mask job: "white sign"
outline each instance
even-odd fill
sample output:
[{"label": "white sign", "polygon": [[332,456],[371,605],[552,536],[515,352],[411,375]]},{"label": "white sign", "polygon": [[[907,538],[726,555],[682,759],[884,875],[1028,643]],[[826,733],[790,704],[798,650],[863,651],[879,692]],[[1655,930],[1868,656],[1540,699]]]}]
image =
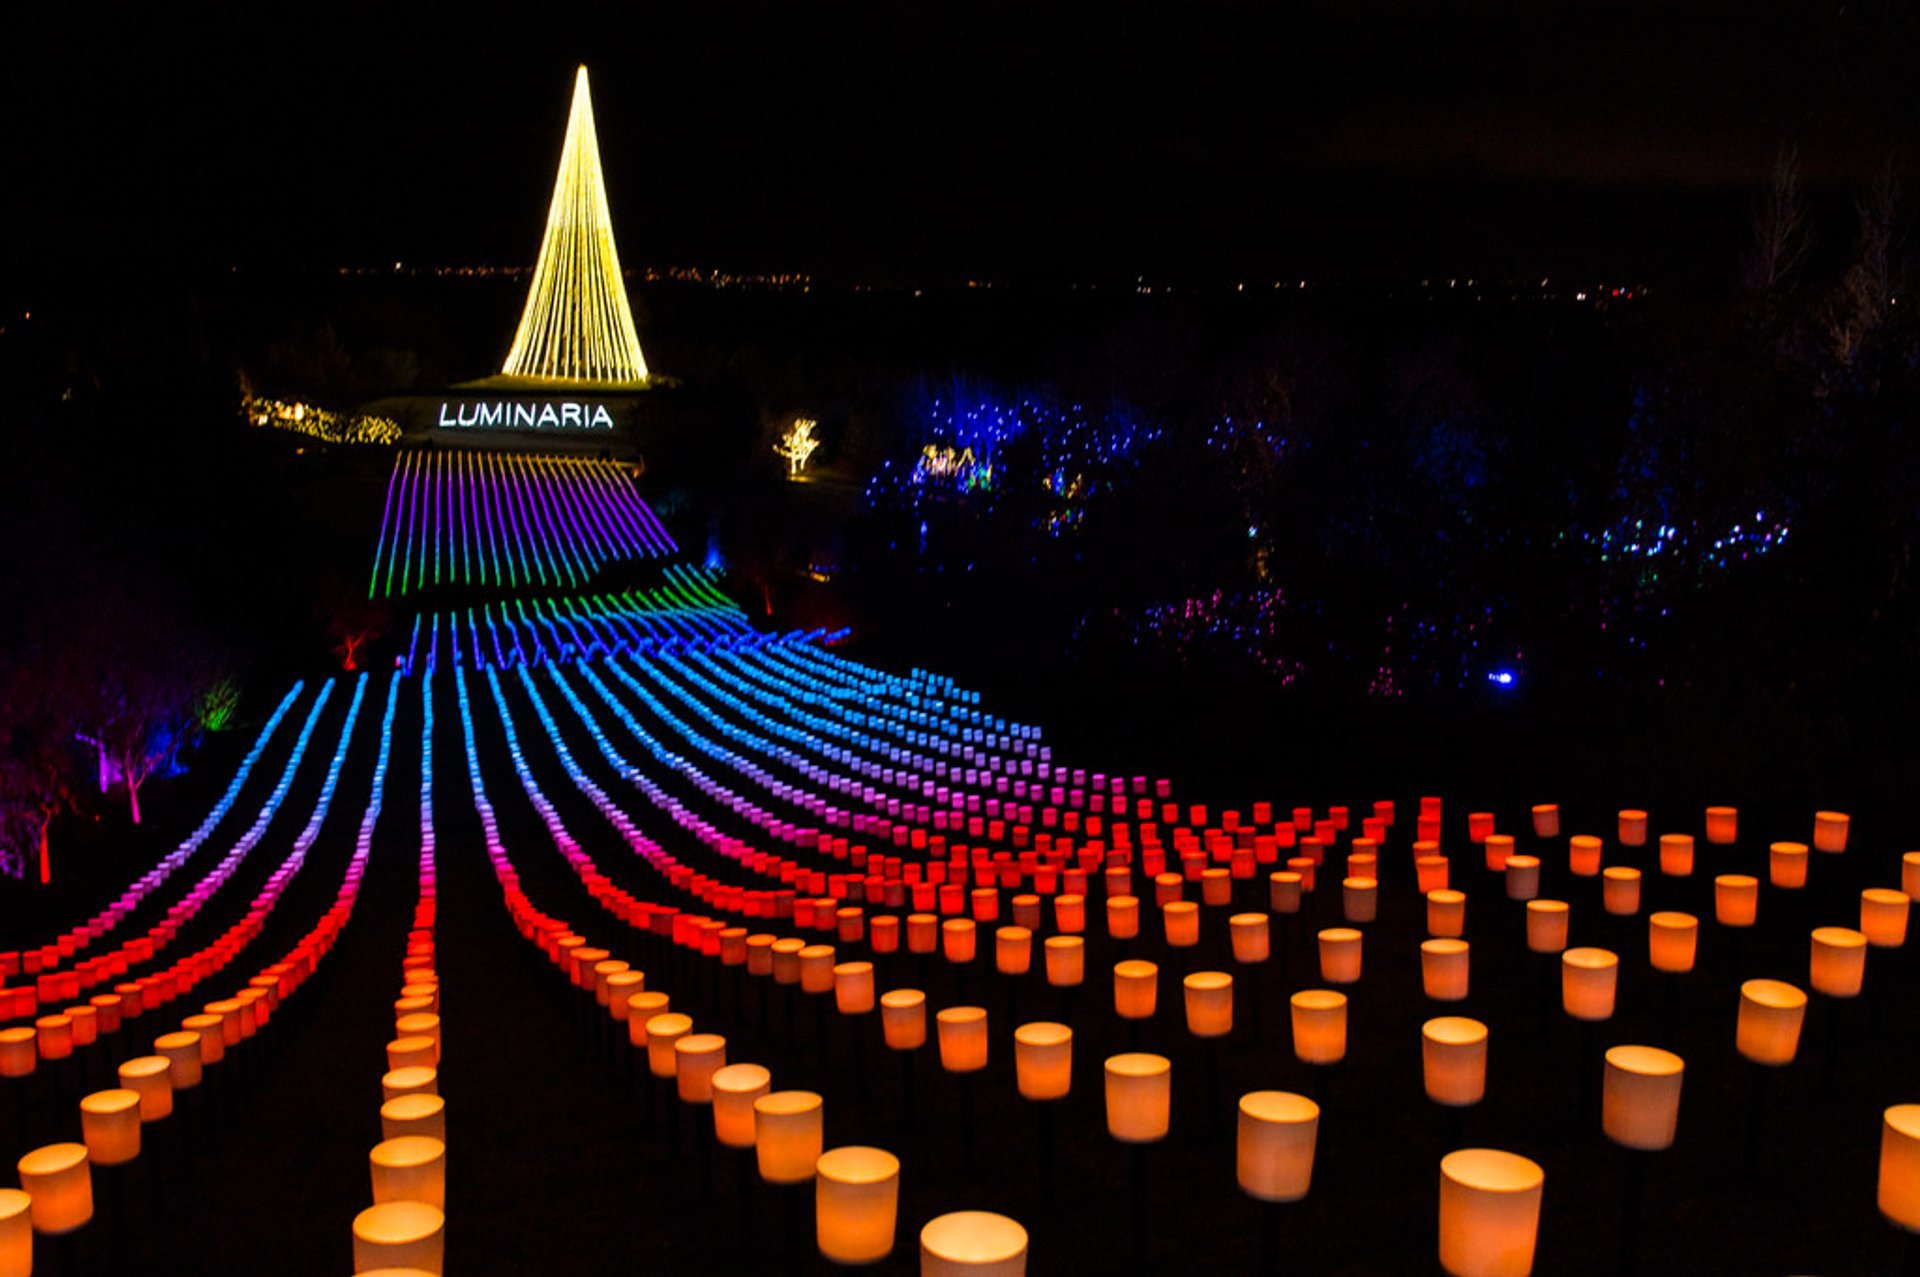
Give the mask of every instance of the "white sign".
[{"label": "white sign", "polygon": [[442,429],[510,429],[612,431],[615,423],[605,404],[574,401],[502,400],[498,401],[444,401],[439,405],[437,424]]}]

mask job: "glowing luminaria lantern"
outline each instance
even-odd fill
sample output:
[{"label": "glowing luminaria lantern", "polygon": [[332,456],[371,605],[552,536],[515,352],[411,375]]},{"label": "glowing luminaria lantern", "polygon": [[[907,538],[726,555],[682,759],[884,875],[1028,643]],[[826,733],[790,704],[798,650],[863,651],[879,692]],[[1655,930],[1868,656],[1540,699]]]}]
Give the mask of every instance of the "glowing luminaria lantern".
[{"label": "glowing luminaria lantern", "polygon": [[169,1060],[169,1080],[175,1093],[195,1089],[201,1082],[204,1070],[199,1032],[184,1030],[178,1032],[160,1035],[154,1042],[155,1053]]},{"label": "glowing luminaria lantern", "polygon": [[1486,1025],[1476,1019],[1449,1016],[1430,1019],[1422,1025],[1422,1054],[1425,1091],[1430,1100],[1449,1107],[1464,1107],[1480,1103],[1485,1093],[1489,1033]]},{"label": "glowing luminaria lantern", "polygon": [[1550,838],[1557,837],[1560,831],[1560,814],[1557,804],[1539,804],[1532,807],[1532,822],[1535,835],[1541,838]]},{"label": "glowing luminaria lantern", "polygon": [[880,1000],[884,1039],[889,1048],[897,1051],[918,1049],[926,1042],[926,1000],[923,991],[911,989],[895,989],[882,994]]},{"label": "glowing luminaria lantern", "polygon": [[1170,947],[1187,948],[1196,946],[1199,941],[1200,914],[1198,905],[1190,901],[1175,901],[1166,905],[1162,911],[1165,940]]},{"label": "glowing luminaria lantern", "polygon": [[863,1015],[871,1012],[875,1005],[874,965],[868,961],[839,963],[832,968],[836,1008],[842,1015]]},{"label": "glowing luminaria lantern", "polygon": [[440,1140],[422,1136],[405,1136],[383,1141],[375,1146],[369,1156],[373,1197],[376,1204],[394,1201],[418,1201],[445,1211],[445,1144]]},{"label": "glowing luminaria lantern", "polygon": [[803,993],[818,995],[832,992],[834,985],[833,969],[835,965],[836,951],[832,945],[816,944],[804,946],[799,952],[800,982]]},{"label": "glowing luminaria lantern", "polygon": [[1814,990],[1830,997],[1849,998],[1857,996],[1863,988],[1867,948],[1866,937],[1858,931],[1839,927],[1819,927],[1811,933],[1810,984]]},{"label": "glowing luminaria lantern", "polygon": [[1067,1095],[1071,1086],[1072,1032],[1067,1025],[1051,1022],[1032,1022],[1018,1027],[1014,1034],[1017,1087],[1023,1098],[1038,1101],[1057,1100]]},{"label": "glowing luminaria lantern", "polygon": [[897,1157],[881,1148],[848,1146],[822,1152],[816,1163],[816,1232],[820,1253],[835,1264],[867,1265],[886,1258],[893,1251],[897,1215],[900,1163]]},{"label": "glowing luminaria lantern", "polygon": [[1670,1147],[1674,1142],[1685,1061],[1674,1053],[1650,1046],[1627,1045],[1613,1047],[1606,1051],[1603,1090],[1603,1128],[1608,1138],[1626,1148],[1656,1152]]},{"label": "glowing luminaria lantern", "polygon": [[1726,874],[1715,877],[1715,920],[1722,926],[1737,928],[1751,928],[1756,923],[1759,892],[1757,878],[1748,875]]},{"label": "glowing luminaria lantern", "polygon": [[1862,892],[1860,910],[1860,929],[1869,944],[1877,948],[1897,948],[1903,946],[1906,939],[1911,902],[1905,892],[1882,888],[1868,888]]},{"label": "glowing luminaria lantern", "polygon": [[1686,973],[1694,968],[1697,953],[1698,919],[1689,914],[1672,911],[1660,911],[1649,915],[1649,958],[1654,969],[1671,974]]},{"label": "glowing luminaria lantern", "polygon": [[1678,877],[1690,876],[1693,872],[1694,858],[1694,838],[1689,834],[1662,834],[1659,839],[1659,857],[1660,871],[1663,876]]},{"label": "glowing luminaria lantern", "polygon": [[755,1101],[770,1092],[771,1073],[764,1066],[750,1063],[727,1064],[716,1071],[710,1079],[715,1133],[718,1142],[727,1147],[741,1150],[755,1145]]},{"label": "glowing luminaria lantern", "polygon": [[1362,968],[1362,932],[1351,928],[1327,928],[1318,933],[1318,945],[1322,979],[1331,984],[1351,984],[1360,981]]},{"label": "glowing luminaria lantern", "polygon": [[941,925],[942,952],[948,962],[957,964],[972,963],[976,954],[976,924],[969,918],[948,918]]},{"label": "glowing luminaria lantern", "polygon": [[1827,853],[1840,853],[1846,851],[1850,821],[1850,817],[1845,813],[1830,811],[1815,812],[1813,849]]},{"label": "glowing luminaria lantern", "polygon": [[1230,941],[1235,962],[1245,965],[1266,962],[1270,955],[1270,929],[1269,916],[1263,912],[1234,914],[1229,920]]},{"label": "glowing luminaria lantern", "polygon": [[1201,1038],[1221,1037],[1230,1033],[1233,1025],[1233,977],[1227,972],[1209,971],[1190,974],[1183,981],[1187,1022],[1190,1033]]},{"label": "glowing luminaria lantern", "polygon": [[1025,1277],[1027,1270],[1027,1231],[1012,1218],[988,1212],[962,1211],[938,1216],[923,1227],[920,1235],[921,1253],[920,1277]]},{"label": "glowing luminaria lantern", "polygon": [[986,1068],[988,1051],[987,1011],[975,1005],[943,1008],[936,1015],[938,1043],[942,1067],[948,1072],[961,1073],[976,1072]]},{"label": "glowing luminaria lantern", "polygon": [[364,1272],[387,1268],[416,1270],[437,1274],[443,1271],[445,1214],[441,1209],[417,1200],[399,1200],[377,1204],[358,1213],[352,1225],[355,1272]]},{"label": "glowing luminaria lantern", "polygon": [[1611,916],[1630,916],[1638,912],[1640,905],[1642,875],[1640,870],[1626,866],[1610,866],[1603,871],[1603,909]]},{"label": "glowing luminaria lantern", "polygon": [[655,1078],[670,1079],[675,1077],[677,1065],[675,1049],[676,1041],[692,1032],[692,1018],[682,1013],[669,1012],[649,1018],[645,1026],[649,1072]]},{"label": "glowing luminaria lantern", "polygon": [[1705,826],[1707,841],[1715,845],[1731,845],[1737,840],[1738,809],[1730,806],[1708,806],[1705,812]]},{"label": "glowing luminaria lantern", "polygon": [[35,1071],[38,1061],[35,1029],[24,1026],[15,1026],[0,1030],[0,1077],[11,1078],[21,1078],[29,1076]]},{"label": "glowing luminaria lantern", "polygon": [[995,934],[996,971],[1004,975],[1024,975],[1030,970],[1032,954],[1032,931],[1022,926],[1006,926],[998,929]]},{"label": "glowing luminaria lantern", "polygon": [[674,1040],[676,1089],[680,1101],[704,1105],[713,1101],[711,1078],[726,1062],[726,1040],[724,1036],[713,1034],[686,1034]]},{"label": "glowing luminaria lantern", "polygon": [[1528,949],[1534,953],[1552,954],[1562,952],[1567,946],[1570,909],[1565,901],[1533,899],[1526,903],[1526,936]]},{"label": "glowing luminaria lantern", "polygon": [[1593,877],[1601,872],[1603,845],[1600,838],[1589,835],[1575,835],[1569,839],[1569,870],[1576,877]]},{"label": "glowing luminaria lantern", "polygon": [[754,1101],[757,1164],[761,1179],[774,1184],[801,1184],[814,1176],[817,1161],[823,1150],[823,1101],[819,1094],[806,1091],[783,1091],[764,1094]]},{"label": "glowing luminaria lantern", "polygon": [[1909,851],[1902,856],[1902,891],[1912,900],[1920,900],[1920,851]]},{"label": "glowing luminaria lantern", "polygon": [[1446,1155],[1441,1162],[1439,1253],[1442,1266],[1453,1277],[1529,1277],[1533,1269],[1544,1175],[1538,1164],[1516,1154],[1490,1149],[1464,1149]]},{"label": "glowing luminaria lantern", "polygon": [[1507,858],[1505,864],[1505,880],[1506,894],[1509,899],[1520,901],[1532,901],[1539,892],[1540,862],[1537,857],[1525,855],[1514,855]]},{"label": "glowing luminaria lantern", "polygon": [[427,1066],[413,1066],[384,1073],[382,1080],[383,1100],[390,1100],[403,1095],[419,1093],[437,1094],[437,1070]]},{"label": "glowing luminaria lantern", "polygon": [[1464,892],[1448,889],[1439,889],[1427,894],[1427,930],[1434,937],[1458,938],[1463,935],[1466,898]]},{"label": "glowing luminaria lantern", "polygon": [[1140,1020],[1152,1018],[1156,1011],[1158,966],[1150,961],[1131,959],[1116,964],[1114,968],[1114,1000],[1116,1014],[1123,1019]]},{"label": "glowing luminaria lantern", "polygon": [[1618,812],[1617,837],[1622,846],[1638,847],[1646,844],[1648,816],[1644,810],[1634,809],[1624,809]]},{"label": "glowing luminaria lantern", "polygon": [[91,1163],[101,1166],[122,1165],[138,1157],[141,1150],[140,1098],[137,1092],[117,1088],[88,1094],[80,1102],[83,1137]]},{"label": "glowing luminaria lantern", "polygon": [[1422,942],[1421,957],[1423,990],[1427,998],[1438,1001],[1460,1001],[1468,997],[1470,977],[1470,949],[1467,941],[1451,938],[1435,938]]},{"label": "glowing luminaria lantern", "polygon": [[1596,948],[1573,948],[1562,954],[1563,1007],[1568,1015],[1581,1021],[1604,1021],[1614,1015],[1618,968],[1618,956],[1607,950]]},{"label": "glowing luminaria lantern", "polygon": [[1290,997],[1290,1016],[1295,1055],[1303,1062],[1316,1065],[1331,1065],[1345,1058],[1347,1043],[1347,997],[1338,991],[1310,989],[1296,992]]},{"label": "glowing luminaria lantern", "polygon": [[412,1093],[385,1101],[380,1108],[383,1138],[391,1140],[405,1136],[423,1136],[446,1142],[445,1100],[438,1096],[424,1093]]},{"label": "glowing luminaria lantern", "polygon": [[86,1224],[93,1218],[94,1208],[90,1167],[87,1146],[79,1143],[57,1143],[35,1149],[19,1159],[17,1167],[21,1188],[31,1197],[30,1214],[33,1232],[51,1235],[70,1233]]},{"label": "glowing luminaria lantern", "polygon": [[1802,990],[1785,982],[1756,978],[1742,983],[1735,1045],[1742,1056],[1758,1064],[1776,1067],[1791,1063],[1796,1054],[1807,1005],[1807,996]]},{"label": "glowing luminaria lantern", "polygon": [[1257,1091],[1242,1095],[1238,1108],[1236,1174],[1241,1189],[1257,1200],[1272,1202],[1291,1202],[1303,1199],[1310,1189],[1320,1110],[1316,1102],[1297,1094],[1275,1091]]},{"label": "glowing luminaria lantern", "polygon": [[1084,939],[1077,935],[1047,937],[1043,946],[1047,983],[1053,987],[1076,987],[1084,981]]},{"label": "glowing luminaria lantern", "polygon": [[1139,935],[1139,901],[1131,895],[1108,897],[1106,908],[1107,923],[1109,936],[1116,940],[1131,940]]},{"label": "glowing luminaria lantern", "polygon": [[1269,876],[1270,892],[1270,907],[1273,912],[1283,914],[1296,914],[1300,911],[1303,886],[1303,877],[1300,872],[1292,870],[1273,871]]},{"label": "glowing luminaria lantern", "polygon": [[1347,922],[1367,923],[1375,920],[1377,913],[1377,881],[1372,878],[1349,877],[1343,880],[1343,916]]},{"label": "glowing luminaria lantern", "polygon": [[1483,840],[1485,865],[1490,872],[1506,872],[1514,855],[1514,838],[1510,835],[1491,834]]},{"label": "glowing luminaria lantern", "polygon": [[1416,877],[1416,887],[1423,895],[1447,888],[1449,880],[1450,864],[1446,857],[1438,855],[1421,855],[1415,859]]},{"label": "glowing luminaria lantern", "polygon": [[1769,880],[1774,887],[1792,890],[1805,888],[1808,874],[1808,845],[1792,842],[1776,842],[1769,845]]},{"label": "glowing luminaria lantern", "polygon": [[1884,1113],[1877,1197],[1879,1210],[1891,1223],[1909,1232],[1920,1233],[1920,1104],[1901,1104],[1888,1107]]},{"label": "glowing luminaria lantern", "polygon": [[1135,1052],[1110,1056],[1105,1063],[1105,1097],[1109,1133],[1122,1143],[1152,1143],[1167,1136],[1170,1124],[1171,1064],[1165,1056]]},{"label": "glowing luminaria lantern", "polygon": [[137,1092],[140,1097],[140,1114],[143,1124],[167,1118],[173,1111],[173,1096],[170,1078],[171,1064],[165,1056],[145,1056],[129,1060],[119,1065],[118,1076],[121,1087]]},{"label": "glowing luminaria lantern", "polygon": [[627,1019],[630,1045],[644,1051],[647,1046],[647,1025],[652,1019],[668,1013],[670,1006],[669,995],[659,990],[649,990],[629,995]]},{"label": "glowing luminaria lantern", "polygon": [[33,1236],[30,1195],[20,1189],[0,1188],[0,1277],[30,1277],[32,1265]]}]

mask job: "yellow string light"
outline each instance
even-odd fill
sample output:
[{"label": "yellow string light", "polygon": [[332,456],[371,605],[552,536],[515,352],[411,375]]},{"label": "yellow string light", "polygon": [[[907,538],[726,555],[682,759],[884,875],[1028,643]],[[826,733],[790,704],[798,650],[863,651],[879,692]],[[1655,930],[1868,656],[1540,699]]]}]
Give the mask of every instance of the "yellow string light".
[{"label": "yellow string light", "polygon": [[601,168],[585,65],[578,70],[562,155],[540,253],[528,299],[503,370],[506,375],[552,380],[622,384],[644,383],[648,376],[623,283]]}]

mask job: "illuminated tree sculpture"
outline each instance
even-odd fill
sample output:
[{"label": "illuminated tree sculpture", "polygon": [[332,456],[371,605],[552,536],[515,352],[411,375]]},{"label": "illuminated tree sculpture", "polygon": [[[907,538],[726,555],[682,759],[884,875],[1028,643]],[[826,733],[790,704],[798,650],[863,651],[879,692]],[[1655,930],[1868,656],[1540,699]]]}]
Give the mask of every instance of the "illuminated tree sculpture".
[{"label": "illuminated tree sculpture", "polygon": [[806,418],[796,418],[784,436],[774,447],[776,454],[786,459],[789,467],[788,474],[794,477],[804,471],[811,455],[820,445],[821,441],[813,435],[819,422]]},{"label": "illuminated tree sculpture", "polygon": [[644,383],[648,376],[628,302],[615,245],[597,145],[586,67],[579,67],[564,146],[541,248],[526,306],[502,372],[506,375],[549,380],[619,384]]}]

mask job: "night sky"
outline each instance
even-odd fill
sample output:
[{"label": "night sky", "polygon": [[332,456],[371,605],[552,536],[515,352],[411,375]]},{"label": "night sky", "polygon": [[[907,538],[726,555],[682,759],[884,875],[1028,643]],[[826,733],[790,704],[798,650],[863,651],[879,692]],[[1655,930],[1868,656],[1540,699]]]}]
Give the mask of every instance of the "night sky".
[{"label": "night sky", "polygon": [[1912,159],[1920,106],[1920,7],[1894,0],[1808,2],[1320,0],[1299,4],[731,4],[544,5],[312,5],[144,6],[40,5],[10,14],[0,108],[8,177],[0,247],[9,276],[48,281],[131,271],[529,262],[535,252],[576,62],[589,63],[616,226],[627,265],[809,271],[836,280],[1067,279],[1157,274],[1197,280],[1549,273],[1705,281],[1732,273],[1752,201],[1781,142],[1797,142],[1807,177],[1844,213],[1846,187],[1894,153]]}]

